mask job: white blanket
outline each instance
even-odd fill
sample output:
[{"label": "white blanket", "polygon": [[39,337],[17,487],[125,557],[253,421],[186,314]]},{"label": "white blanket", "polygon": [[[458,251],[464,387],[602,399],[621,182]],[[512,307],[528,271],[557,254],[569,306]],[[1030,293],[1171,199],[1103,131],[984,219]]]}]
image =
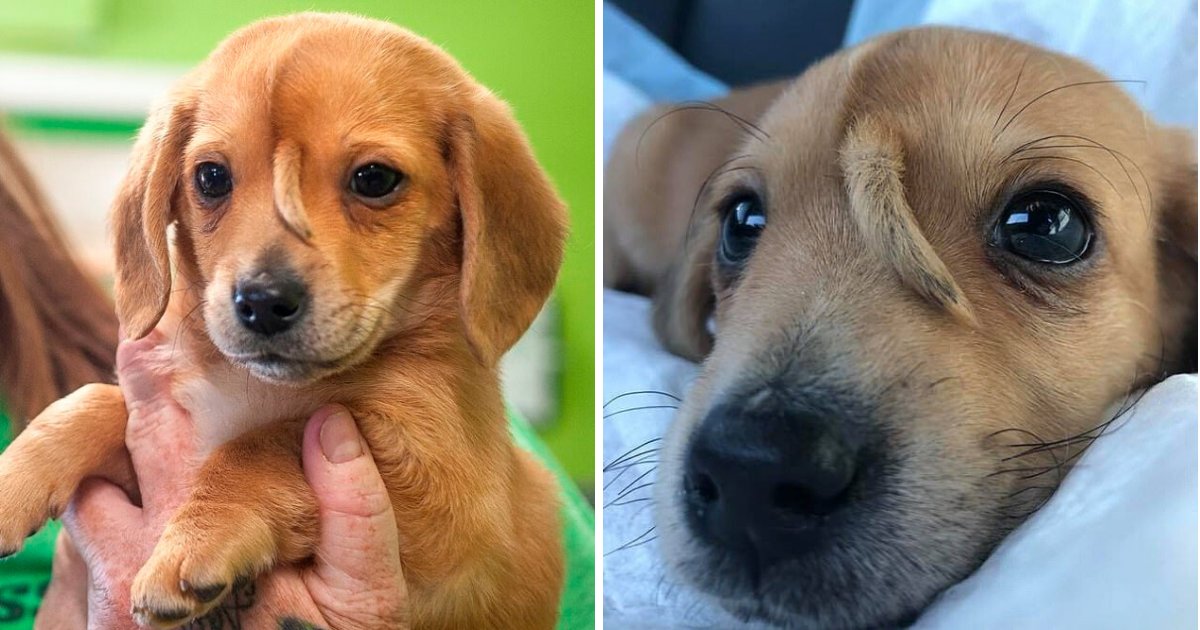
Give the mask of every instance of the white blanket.
[{"label": "white blanket", "polygon": [[[915,625],[923,629],[1195,628],[1197,605],[1197,376],[1174,376],[1150,390],[1123,420],[1089,449],[1048,504],[1006,539],[978,571],[943,594]],[[620,628],[731,628],[740,625],[693,591],[667,578],[654,536],[649,484],[653,481],[654,452],[635,448],[664,434],[674,412],[669,408],[634,409],[674,405],[672,399],[659,393],[623,396],[605,406],[603,461],[607,464],[632,451],[634,466],[604,473],[604,602],[606,626]],[[695,373],[695,366],[663,351],[651,332],[648,300],[607,290],[604,297],[604,401],[631,392],[657,390],[681,397]]]}]

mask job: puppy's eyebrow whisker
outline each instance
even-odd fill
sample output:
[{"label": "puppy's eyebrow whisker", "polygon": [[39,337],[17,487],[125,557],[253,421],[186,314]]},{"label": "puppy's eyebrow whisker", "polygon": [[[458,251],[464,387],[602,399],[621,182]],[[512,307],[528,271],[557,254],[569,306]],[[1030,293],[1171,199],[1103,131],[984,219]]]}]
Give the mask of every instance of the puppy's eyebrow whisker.
[{"label": "puppy's eyebrow whisker", "polygon": [[640,149],[647,134],[661,121],[670,116],[681,113],[698,111],[724,114],[726,118],[738,125],[746,134],[760,142],[765,142],[771,137],[764,130],[748,120],[713,103],[705,101],[685,101],[661,114],[649,123],[642,131],[635,146],[634,157],[634,164],[640,167]]},{"label": "puppy's eyebrow whisker", "polygon": [[1023,113],[1030,107],[1040,100],[1050,95],[1066,89],[1080,87],[1109,84],[1124,84],[1124,83],[1145,85],[1147,81],[1141,80],[1117,79],[1119,80],[1097,80],[1072,83],[1057,87],[1046,91],[1031,100],[1011,117],[995,136],[997,138],[1004,133],[1011,124]]},{"label": "puppy's eyebrow whisker", "polygon": [[852,215],[869,250],[892,267],[904,282],[920,296],[971,326],[976,324],[974,313],[966,297],[933,247],[925,237],[907,200],[903,180],[904,167],[901,140],[892,132],[870,117],[863,117],[852,124],[840,149],[840,159]]},{"label": "puppy's eyebrow whisker", "polygon": [[723,174],[747,170],[759,171],[758,167],[750,165],[744,166],[732,166],[735,162],[751,157],[747,154],[741,154],[727,160],[713,170],[706,178],[697,191],[685,231],[685,240],[683,248],[684,255],[688,254],[693,233],[694,221],[702,198],[712,181]]},{"label": "puppy's eyebrow whisker", "polygon": [[669,116],[680,113],[694,111],[720,113],[739,126],[751,136],[761,141],[769,140],[771,136],[760,127],[745,118],[730,111],[712,102],[699,100],[682,102],[657,117],[647,127],[643,134],[660,121]]},{"label": "puppy's eyebrow whisker", "polygon": [[996,127],[1010,104],[1017,90],[1025,68],[1029,59],[1028,55],[1026,55],[1021,64],[1012,88],[993,125],[992,130],[995,131]]},{"label": "puppy's eyebrow whisker", "polygon": [[273,159],[274,175],[273,188],[276,210],[286,226],[297,236],[306,243],[311,243],[312,230],[307,217],[300,188],[301,172],[301,153],[299,148],[293,141],[283,141],[277,148]]},{"label": "puppy's eyebrow whisker", "polygon": [[1100,171],[1093,166],[1084,161],[1079,159],[1056,155],[1041,155],[1043,156],[1014,158],[1014,161],[1026,161],[1049,160],[1055,159],[1060,160],[1067,161],[1079,164],[1093,171],[1111,187],[1114,191],[1120,194],[1119,190],[1111,180]]},{"label": "puppy's eyebrow whisker", "polygon": [[[1121,151],[1113,149],[1091,138],[1075,134],[1052,134],[1024,143],[1012,151],[1001,163],[1007,162],[1014,157],[1025,152],[1038,149],[1073,148],[1093,148],[1106,151],[1124,172],[1142,207],[1145,216],[1147,210],[1146,201],[1142,197],[1140,189],[1134,181],[1125,164],[1126,160],[1138,174],[1149,201],[1149,206],[1153,208],[1153,189],[1150,185],[1147,178],[1137,162]],[[1040,143],[1052,139],[1072,139],[1090,143],[1089,145],[1040,145]]]}]

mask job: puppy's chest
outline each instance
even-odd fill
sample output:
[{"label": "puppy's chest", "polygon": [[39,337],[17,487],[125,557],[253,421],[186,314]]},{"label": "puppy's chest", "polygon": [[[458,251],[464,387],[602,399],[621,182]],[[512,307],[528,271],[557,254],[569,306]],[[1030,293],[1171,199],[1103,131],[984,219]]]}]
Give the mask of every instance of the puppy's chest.
[{"label": "puppy's chest", "polygon": [[201,374],[191,375],[175,381],[175,398],[191,414],[202,451],[206,453],[250,430],[282,420],[304,421],[325,402],[306,390],[269,384],[230,369],[213,369]]}]

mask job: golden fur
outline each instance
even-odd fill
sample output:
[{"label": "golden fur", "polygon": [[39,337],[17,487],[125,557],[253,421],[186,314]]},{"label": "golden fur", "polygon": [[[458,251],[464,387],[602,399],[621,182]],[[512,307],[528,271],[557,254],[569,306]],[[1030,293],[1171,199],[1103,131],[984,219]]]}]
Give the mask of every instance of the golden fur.
[{"label": "golden fur", "polygon": [[[925,28],[882,37],[824,60],[797,79],[734,92],[707,111],[655,108],[624,130],[607,168],[605,186],[605,284],[653,296],[657,332],[667,348],[703,363],[700,377],[687,395],[665,440],[656,493],[657,524],[667,561],[676,575],[712,595],[731,611],[793,627],[874,627],[908,620],[941,590],[972,571],[1002,537],[1042,503],[1111,412],[1131,392],[1175,372],[1193,370],[1196,323],[1196,151],[1191,134],[1154,125],[1127,95],[1085,63],[1002,37],[951,29]],[[685,452],[711,410],[763,384],[859,429],[877,443],[878,493],[866,493],[837,531],[838,545],[759,574],[695,534],[685,523],[682,485]],[[1092,200],[1097,237],[1085,262],[1056,273],[1015,263],[988,246],[988,232],[1008,195],[1043,182],[1063,182]],[[723,202],[744,189],[758,192],[769,219],[750,258],[736,275],[714,263]],[[723,429],[736,434],[754,428],[732,424]],[[715,318],[715,337],[704,323]]]},{"label": "golden fur", "polygon": [[[130,170],[114,204],[113,227],[117,250],[116,308],[126,336],[167,335],[150,360],[170,379],[173,396],[192,414],[205,459],[188,502],[176,513],[132,587],[135,616],[157,627],[175,627],[221,603],[196,594],[228,591],[234,580],[311,557],[317,534],[317,509],[300,467],[301,430],[310,413],[332,401],[350,408],[379,466],[394,504],[415,628],[551,628],[556,620],[563,570],[555,485],[548,472],[511,442],[498,385],[496,362],[531,322],[555,283],[565,236],[565,211],[507,106],[468,76],[448,55],[419,37],[392,25],[344,15],[301,14],[255,23],[230,37],[155,108],[137,142]],[[58,511],[85,474],[102,474],[128,486],[132,477],[124,451],[126,409],[116,386],[86,386],[37,417],[0,461],[0,549],[15,549],[28,532]],[[302,324],[279,340],[255,338],[236,323],[230,297],[236,279],[286,264],[307,283],[312,301]],[[406,176],[397,193],[377,200],[360,199],[346,189],[351,170],[370,161],[390,164]],[[233,174],[234,192],[218,203],[200,196],[192,181],[198,163],[225,163]]]}]

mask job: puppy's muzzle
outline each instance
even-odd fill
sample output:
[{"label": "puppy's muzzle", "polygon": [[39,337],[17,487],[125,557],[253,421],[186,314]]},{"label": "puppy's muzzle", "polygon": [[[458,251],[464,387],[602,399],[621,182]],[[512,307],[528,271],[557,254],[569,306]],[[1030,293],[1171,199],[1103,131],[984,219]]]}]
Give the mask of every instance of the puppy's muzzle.
[{"label": "puppy's muzzle", "polygon": [[291,273],[276,274],[269,272],[260,272],[252,277],[237,281],[232,297],[235,312],[241,325],[252,332],[267,337],[287,331],[304,317],[308,300],[308,288]]},{"label": "puppy's muzzle", "polygon": [[725,399],[709,412],[694,435],[686,454],[684,485],[686,520],[696,536],[705,542],[746,557],[757,565],[768,559],[783,560],[811,549],[834,517],[846,505],[862,459],[860,441],[842,419],[798,407],[795,403],[764,390],[750,396]]}]

